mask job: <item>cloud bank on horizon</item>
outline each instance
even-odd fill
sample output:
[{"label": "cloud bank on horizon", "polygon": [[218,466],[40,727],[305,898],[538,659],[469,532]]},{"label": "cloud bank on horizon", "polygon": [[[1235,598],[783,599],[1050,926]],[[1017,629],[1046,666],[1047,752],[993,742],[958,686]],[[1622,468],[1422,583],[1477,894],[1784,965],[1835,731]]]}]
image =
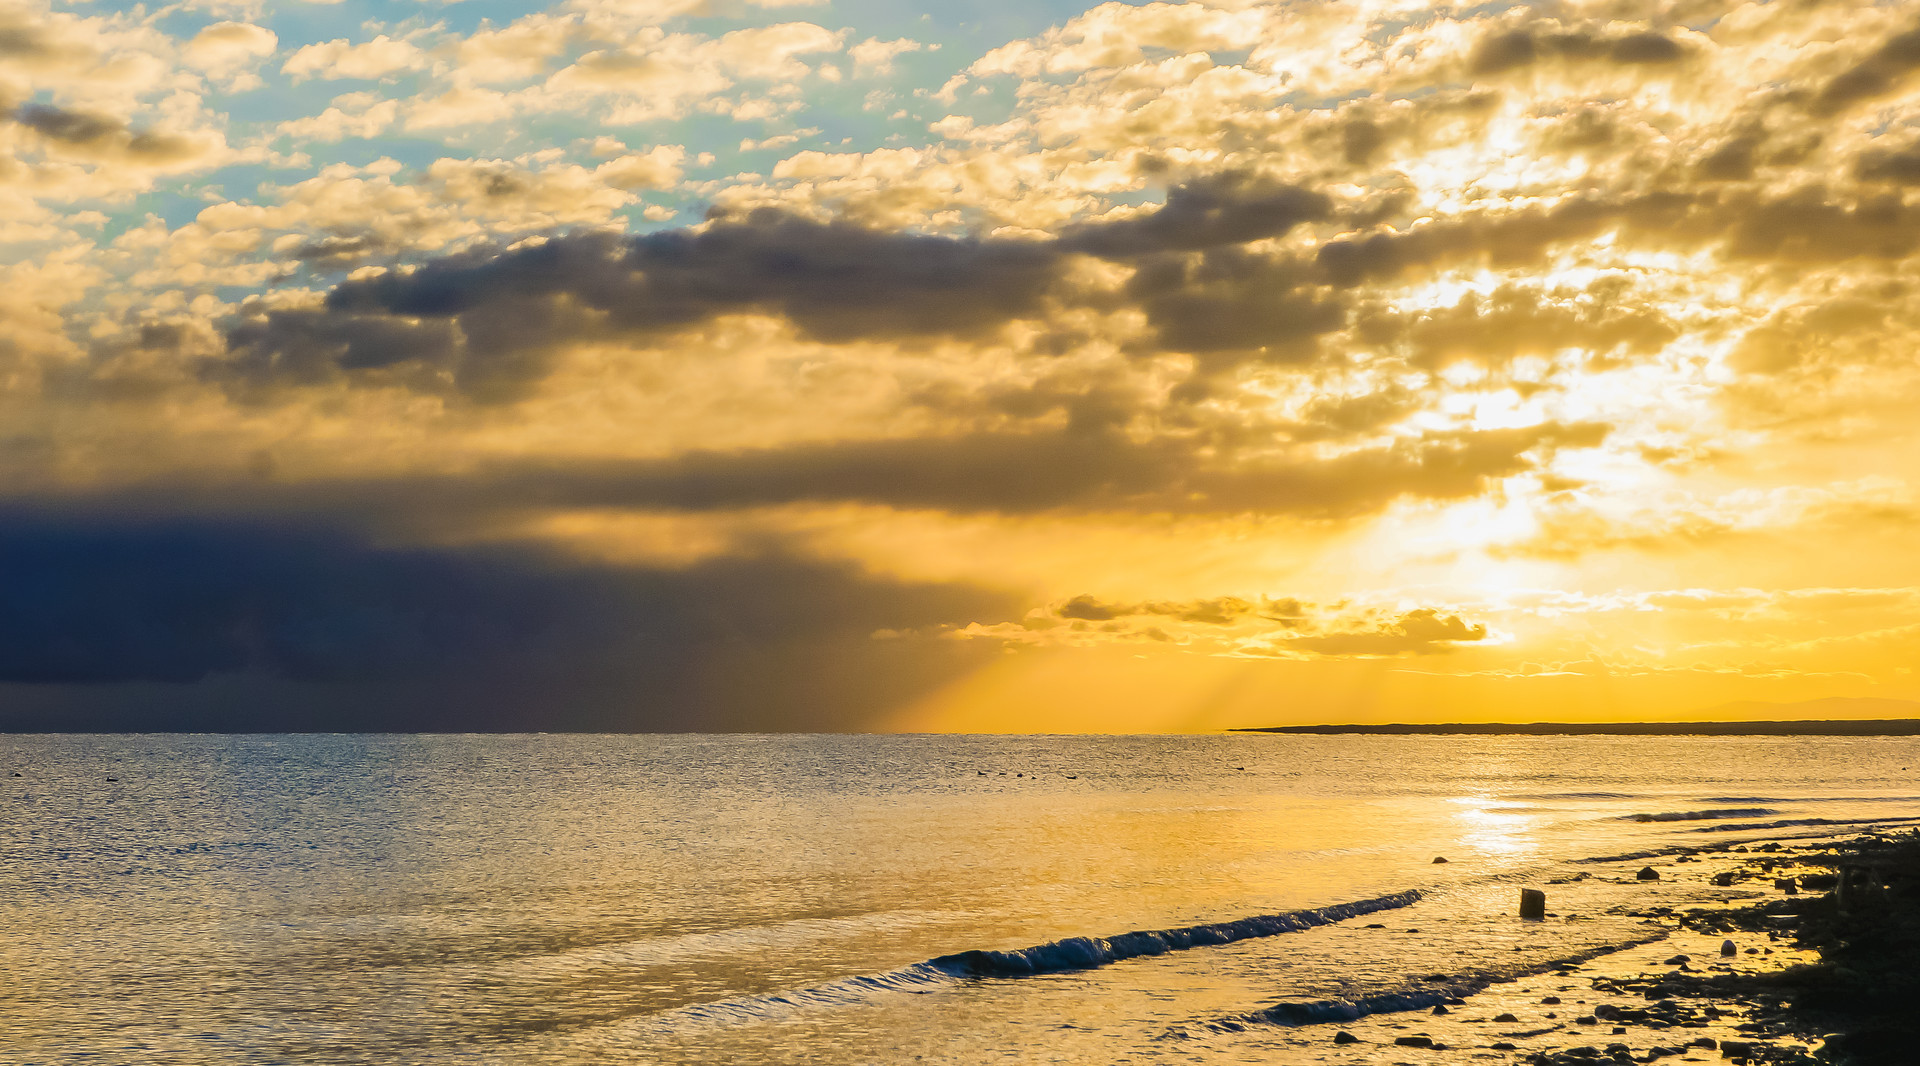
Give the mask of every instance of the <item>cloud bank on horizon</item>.
[{"label": "cloud bank on horizon", "polygon": [[1671,0],[1448,4],[1369,0],[956,4],[920,11],[860,0],[626,0],[113,4],[0,0],[0,726],[12,728],[1207,728],[1294,719],[1673,716],[1728,700],[1920,695],[1908,664],[1920,624],[1920,566],[1912,562],[1920,393],[1920,2]]}]

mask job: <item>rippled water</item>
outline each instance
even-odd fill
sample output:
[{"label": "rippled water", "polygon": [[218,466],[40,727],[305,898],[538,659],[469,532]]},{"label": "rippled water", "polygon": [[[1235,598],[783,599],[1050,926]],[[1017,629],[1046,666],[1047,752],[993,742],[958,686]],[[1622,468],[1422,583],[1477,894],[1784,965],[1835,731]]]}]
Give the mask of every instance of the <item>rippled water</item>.
[{"label": "rippled water", "polygon": [[[1218,1023],[1282,1000],[1387,995],[1424,973],[1490,973],[1633,937],[1633,923],[1604,913],[1635,889],[1601,877],[1555,889],[1556,905],[1587,919],[1521,927],[1508,916],[1514,885],[1567,877],[1580,857],[1779,833],[1778,823],[1920,817],[1920,741],[1910,738],[1237,737],[225,736],[0,737],[0,1062],[389,1063],[1272,1061],[1281,1036],[1227,1035]],[[1420,888],[1422,903],[1334,925],[1027,977],[966,977],[922,965],[940,956],[1325,907]]]}]

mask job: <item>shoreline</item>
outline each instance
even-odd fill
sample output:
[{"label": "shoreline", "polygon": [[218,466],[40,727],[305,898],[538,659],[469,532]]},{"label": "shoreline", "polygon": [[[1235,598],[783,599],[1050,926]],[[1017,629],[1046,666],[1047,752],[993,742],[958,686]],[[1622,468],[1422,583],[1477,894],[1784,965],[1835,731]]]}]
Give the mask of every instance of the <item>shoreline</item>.
[{"label": "shoreline", "polygon": [[1920,1062],[1920,1025],[1912,1020],[1914,945],[1920,945],[1920,912],[1911,889],[1920,883],[1920,832],[1895,830],[1747,841],[1593,860],[1620,864],[1626,877],[1650,871],[1646,904],[1621,916],[1646,919],[1650,935],[1642,942],[1582,956],[1445,998],[1430,1010],[1390,1010],[1354,1017],[1285,1002],[1221,1023],[1221,1034],[1249,1025],[1289,1026],[1288,1043],[1301,1053],[1277,1061],[1400,1066],[1411,1063],[1491,1062],[1551,1066],[1669,1062],[1725,1062],[1733,1066],[1892,1066]]},{"label": "shoreline", "polygon": [[1803,736],[1870,737],[1920,736],[1920,718],[1908,719],[1785,720],[1665,722],[1602,722],[1592,723],[1536,722],[1532,723],[1342,724],[1302,725],[1234,728],[1227,732],[1302,735],[1450,736],[1457,735],[1525,736],[1717,736]]}]

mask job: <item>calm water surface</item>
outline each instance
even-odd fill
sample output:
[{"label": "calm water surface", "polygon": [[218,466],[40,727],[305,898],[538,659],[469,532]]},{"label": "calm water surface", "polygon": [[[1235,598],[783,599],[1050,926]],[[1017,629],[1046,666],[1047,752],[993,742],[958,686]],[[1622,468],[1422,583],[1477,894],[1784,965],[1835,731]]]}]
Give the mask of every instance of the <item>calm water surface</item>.
[{"label": "calm water surface", "polygon": [[[1808,829],[1740,829],[1784,822],[1920,817],[1920,742],[1912,739],[1251,737],[282,736],[0,737],[0,1063],[632,1063],[1289,1061],[1283,1034],[1192,1040],[1205,1021],[1289,997],[1360,996],[1419,971],[1507,965],[1632,935],[1623,919],[1517,929],[1506,913],[1514,885],[1564,875],[1575,858]],[[1424,902],[1382,918],[1392,936],[1343,925],[1026,979],[929,979],[921,962],[952,952],[1191,925],[1358,900],[1412,888],[1427,892]],[[1614,887],[1569,887],[1556,898],[1604,916]]]}]

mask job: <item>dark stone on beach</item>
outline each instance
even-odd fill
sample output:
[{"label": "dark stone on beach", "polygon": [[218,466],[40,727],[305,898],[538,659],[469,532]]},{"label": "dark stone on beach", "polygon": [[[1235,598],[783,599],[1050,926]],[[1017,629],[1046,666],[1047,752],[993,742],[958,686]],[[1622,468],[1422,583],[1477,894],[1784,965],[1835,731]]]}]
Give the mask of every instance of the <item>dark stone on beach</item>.
[{"label": "dark stone on beach", "polygon": [[1519,917],[1523,920],[1539,921],[1545,919],[1546,897],[1544,891],[1532,889],[1520,889]]},{"label": "dark stone on beach", "polygon": [[1729,939],[1723,941],[1720,950],[1721,957],[1731,957],[1737,955],[1738,949],[1734,941]]},{"label": "dark stone on beach", "polygon": [[1690,956],[1684,954],[1680,954],[1665,960],[1665,965],[1673,966],[1687,964],[1690,960]]},{"label": "dark stone on beach", "polygon": [[1493,1021],[1499,1023],[1517,1023],[1519,1020],[1516,1015],[1509,1013],[1504,1013],[1492,1018]]},{"label": "dark stone on beach", "polygon": [[1598,1020],[1593,1015],[1587,1015],[1574,1018],[1575,1024],[1582,1025],[1594,1025],[1598,1024]]},{"label": "dark stone on beach", "polygon": [[1736,878],[1736,874],[1731,871],[1724,871],[1714,875],[1711,883],[1718,887],[1730,887],[1734,882]]},{"label": "dark stone on beach", "polygon": [[1720,1046],[1722,1056],[1727,1058],[1740,1057],[1751,1057],[1755,1046],[1749,1042],[1731,1041],[1721,1041]]},{"label": "dark stone on beach", "polygon": [[1789,895],[1797,895],[1799,891],[1798,883],[1795,878],[1787,877],[1789,878],[1776,878],[1774,881],[1775,888]]},{"label": "dark stone on beach", "polygon": [[1334,1034],[1333,1042],[1337,1045],[1342,1045],[1358,1043],[1359,1039],[1351,1033],[1346,1031],[1339,1031]]},{"label": "dark stone on beach", "polygon": [[1715,1039],[1708,1037],[1699,1037],[1686,1046],[1711,1050],[1716,1048],[1718,1045]]},{"label": "dark stone on beach", "polygon": [[1634,875],[1639,880],[1646,881],[1659,880],[1661,875],[1651,867],[1644,867]]},{"label": "dark stone on beach", "polygon": [[1451,1013],[1447,1007],[1443,1005],[1435,1005],[1430,1013],[1437,1016],[1447,1015]]},{"label": "dark stone on beach", "polygon": [[1623,1026],[1615,1026],[1611,1031],[1612,1035],[1623,1035],[1628,1032],[1627,1028]]},{"label": "dark stone on beach", "polygon": [[1517,1046],[1509,1042],[1497,1042],[1489,1046],[1491,1050],[1508,1051],[1517,1050]]},{"label": "dark stone on beach", "polygon": [[1541,1001],[1542,1004],[1551,1005],[1558,1005],[1562,1003],[1561,998],[1556,996],[1546,996]]},{"label": "dark stone on beach", "polygon": [[1377,923],[1373,923],[1365,926],[1366,929],[1383,929],[1387,927],[1383,924]]},{"label": "dark stone on beach", "polygon": [[1432,860],[1432,864],[1445,864],[1449,862],[1445,857],[1437,857]]},{"label": "dark stone on beach", "polygon": [[1430,1036],[1405,1036],[1395,1038],[1394,1045],[1399,1046],[1425,1048],[1432,1048],[1436,1045]]}]

